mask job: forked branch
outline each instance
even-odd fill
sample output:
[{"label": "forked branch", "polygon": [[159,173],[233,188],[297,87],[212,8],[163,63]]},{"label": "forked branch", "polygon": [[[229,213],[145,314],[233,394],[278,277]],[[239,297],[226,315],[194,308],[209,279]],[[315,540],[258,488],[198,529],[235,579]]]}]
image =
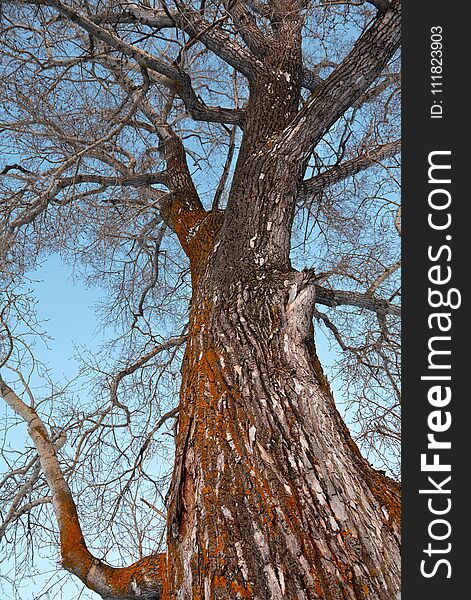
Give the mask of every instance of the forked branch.
[{"label": "forked branch", "polygon": [[306,160],[315,146],[330,128],[368,89],[381,73],[400,45],[400,25],[401,7],[400,0],[392,0],[387,11],[383,14],[360,36],[350,52],[341,63],[313,93],[310,99],[283,133],[278,143],[273,146],[275,151],[279,145],[287,155],[292,152]]}]

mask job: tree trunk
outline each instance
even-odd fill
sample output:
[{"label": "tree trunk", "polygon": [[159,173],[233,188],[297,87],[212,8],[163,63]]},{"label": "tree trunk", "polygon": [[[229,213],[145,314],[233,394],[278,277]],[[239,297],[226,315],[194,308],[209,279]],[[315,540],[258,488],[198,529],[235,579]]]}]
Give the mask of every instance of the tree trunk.
[{"label": "tree trunk", "polygon": [[[371,2],[381,10],[343,60],[306,100],[300,96],[304,70],[302,57],[303,3],[292,0],[270,2],[270,34],[262,35],[255,18],[248,20],[240,3],[227,2],[227,9],[254,57],[243,71],[251,94],[243,110],[209,109],[197,97],[177,61],[171,65],[135,48],[101,25],[56,0],[46,2],[101,43],[134,60],[145,78],[140,100],[143,113],[156,129],[167,166],[160,179],[171,192],[160,199],[160,217],[173,229],[190,260],[193,294],[183,368],[175,465],[169,494],[167,553],[147,557],[126,568],[111,568],[88,552],[81,530],[77,511],[47,431],[36,414],[0,380],[0,392],[29,425],[45,475],[54,497],[64,566],[106,600],[204,600],[247,598],[254,600],[350,599],[395,600],[399,590],[400,497],[398,484],[375,471],[361,456],[338,412],[314,348],[312,318],[315,302],[315,275],[292,270],[289,259],[292,221],[310,156],[326,132],[375,82],[399,45],[400,1]],[[243,134],[226,209],[206,212],[190,174],[182,141],[144,97],[150,70],[170,81],[191,114],[212,114],[210,121],[238,123]],[[215,28],[221,20],[197,30],[201,15],[188,7],[178,17],[196,41],[213,37],[211,45],[219,48],[233,39]],[[13,220],[12,230],[35,219],[47,206],[41,199],[24,219]]]},{"label": "tree trunk", "polygon": [[167,553],[168,588],[162,595],[181,600],[244,598],[258,599],[367,599],[393,600],[398,593],[400,572],[399,541],[400,500],[398,484],[376,472],[361,456],[337,410],[314,348],[312,318],[315,301],[315,278],[311,272],[294,272],[289,261],[292,219],[309,152],[289,146],[299,130],[286,128],[297,111],[300,91],[300,23],[296,22],[271,54],[268,69],[251,82],[251,93],[244,120],[244,134],[225,213],[194,211],[187,218],[180,202],[173,202],[173,223],[191,263],[193,294],[182,382],[175,467],[169,497]]},{"label": "tree trunk", "polygon": [[399,588],[399,489],[396,483],[375,471],[361,456],[337,410],[314,349],[311,315],[315,298],[310,273],[259,268],[241,271],[234,262],[215,275],[214,260],[208,260],[206,270],[194,279],[194,296],[183,375],[176,463],[170,495],[168,545],[169,598],[183,599],[216,598],[289,599],[395,599]]}]

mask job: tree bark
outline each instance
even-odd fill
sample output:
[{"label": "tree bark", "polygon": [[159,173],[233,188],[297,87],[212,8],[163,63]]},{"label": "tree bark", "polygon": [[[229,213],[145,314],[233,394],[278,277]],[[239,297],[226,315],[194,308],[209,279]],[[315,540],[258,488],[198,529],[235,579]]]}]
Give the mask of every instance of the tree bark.
[{"label": "tree bark", "polygon": [[[264,72],[250,79],[250,99],[244,115],[244,134],[225,213],[197,211],[189,220],[177,210],[174,227],[190,259],[193,285],[192,307],[183,367],[176,459],[169,496],[167,554],[168,596],[179,600],[243,598],[264,599],[395,599],[399,591],[400,561],[399,553],[400,501],[398,484],[374,470],[360,453],[337,410],[314,348],[312,319],[316,298],[315,275],[292,270],[289,258],[293,211],[302,186],[306,161],[303,151],[329,127],[330,117],[324,117],[315,134],[299,133],[299,150],[288,151],[299,132],[290,125],[297,110],[301,87],[300,20],[293,17],[278,28]],[[365,66],[363,88],[349,85],[356,70],[356,60],[345,61],[335,83],[353,103],[381,67],[373,62]],[[354,59],[362,44],[383,35],[384,23],[396,19],[395,13],[379,20],[352,52]],[[333,102],[325,111],[335,114],[337,108]],[[385,54],[394,52],[395,40]]]},{"label": "tree bark", "polygon": [[168,545],[169,597],[181,599],[200,598],[315,599],[372,598],[392,600],[399,590],[399,485],[374,470],[360,454],[336,408],[313,345],[311,316],[315,300],[315,288],[308,273],[259,268],[248,272],[231,263],[214,278],[216,258],[209,257],[206,270],[196,281],[183,375],[177,457],[170,495]]},{"label": "tree bark", "polygon": [[[146,70],[152,70],[170,80],[195,118],[241,124],[243,136],[226,210],[205,211],[191,177],[182,141],[142,98],[143,111],[155,128],[164,149],[166,172],[157,176],[171,191],[161,203],[161,218],[173,229],[190,261],[193,293],[183,366],[175,465],[169,493],[166,554],[143,559],[126,568],[114,569],[94,558],[85,546],[72,496],[62,475],[52,442],[41,424],[32,432],[53,496],[60,530],[63,564],[107,600],[209,600],[247,598],[254,600],[394,600],[399,592],[400,491],[398,484],[373,469],[360,453],[337,410],[314,347],[312,318],[318,293],[320,302],[364,305],[377,303],[373,295],[323,290],[311,272],[296,272],[289,261],[293,212],[305,186],[326,185],[326,181],[303,182],[306,166],[314,147],[337,119],[373,84],[399,45],[400,1],[372,2],[381,10],[376,20],[360,37],[349,54],[300,109],[304,70],[301,51],[302,5],[296,0],[270,3],[274,16],[273,34],[261,41],[255,19],[249,22],[237,2],[228,5],[254,53],[250,61],[221,32],[205,30],[193,10],[181,14],[187,32],[197,32],[208,47],[219,48],[223,59],[229,51],[233,64],[246,74],[251,93],[243,113],[201,106],[185,72],[138,49],[59,0],[46,1],[63,15]],[[4,393],[27,422],[37,419],[5,388]],[[339,169],[329,177],[343,177]]]}]

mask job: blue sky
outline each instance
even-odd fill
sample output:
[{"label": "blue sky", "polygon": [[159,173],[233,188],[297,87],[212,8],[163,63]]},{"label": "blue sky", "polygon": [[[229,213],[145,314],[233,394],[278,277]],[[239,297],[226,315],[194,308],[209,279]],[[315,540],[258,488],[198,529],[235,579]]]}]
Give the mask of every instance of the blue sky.
[{"label": "blue sky", "polygon": [[103,295],[102,291],[95,287],[86,287],[80,279],[73,276],[72,271],[56,253],[46,260],[31,276],[36,282],[34,286],[34,294],[38,301],[37,309],[39,319],[44,321],[44,328],[52,339],[48,342],[49,349],[44,348],[41,359],[50,365],[55,375],[61,379],[74,376],[77,371],[77,362],[74,358],[77,347],[84,346],[90,349],[97,347],[104,338],[104,333],[101,329],[95,312],[94,306]]}]

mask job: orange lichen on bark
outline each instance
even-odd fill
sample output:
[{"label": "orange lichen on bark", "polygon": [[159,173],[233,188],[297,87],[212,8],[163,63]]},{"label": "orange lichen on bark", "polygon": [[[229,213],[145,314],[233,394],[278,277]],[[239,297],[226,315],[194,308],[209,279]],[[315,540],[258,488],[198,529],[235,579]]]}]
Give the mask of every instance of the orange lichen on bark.
[{"label": "orange lichen on bark", "polygon": [[326,540],[327,546],[329,547],[331,559],[336,566],[339,573],[342,579],[349,588],[353,589],[357,593],[355,586],[355,577],[354,572],[352,566],[347,564],[340,559],[332,547],[329,540]]},{"label": "orange lichen on bark", "polygon": [[116,568],[110,566],[95,558],[87,549],[78,520],[75,504],[70,500],[64,498],[62,508],[63,512],[59,520],[62,562],[63,567],[74,573],[92,590],[102,595],[104,590],[111,593],[118,598],[133,594],[136,587],[145,590],[151,589],[160,591],[162,600],[166,598],[164,592],[166,588],[166,553],[145,557],[126,567]]},{"label": "orange lichen on bark", "polygon": [[193,208],[189,211],[184,197],[176,196],[172,203],[170,214],[170,221],[174,230],[178,237],[184,251],[190,259],[192,268],[191,271],[194,285],[196,284],[199,265],[208,254],[213,246],[215,237],[222,225],[225,211],[219,210],[207,211],[202,208]]},{"label": "orange lichen on bark", "polygon": [[97,592],[101,597],[126,598],[137,597],[136,588],[142,596],[155,591],[161,598],[161,590],[165,588],[166,570],[166,558],[164,554],[152,556],[138,561],[129,567],[121,568],[113,568],[94,557],[88,549],[81,528],[76,505],[70,489],[61,469],[55,447],[42,421],[34,409],[23,402],[3,381],[0,376],[0,392],[14,409],[27,422],[29,433],[36,447],[43,472],[52,493],[53,504],[59,528],[61,557],[63,567],[75,575],[90,589]]},{"label": "orange lichen on bark", "polygon": [[213,551],[212,550],[212,555],[214,555],[214,556],[218,554],[223,551],[224,546],[223,539],[221,534],[220,533],[217,537],[217,544]]},{"label": "orange lichen on bark", "polygon": [[75,504],[69,494],[64,492],[61,492],[56,495],[55,502],[60,507],[58,520],[59,524],[61,549],[62,566],[66,569],[74,573],[84,581],[94,559],[90,552],[88,551],[79,522],[78,516]]},{"label": "orange lichen on bark", "polygon": [[251,598],[252,590],[251,584],[247,584],[246,586],[240,584],[236,581],[231,582],[231,588],[232,592],[238,594],[240,597],[245,598]]},{"label": "orange lichen on bark", "polygon": [[[174,572],[171,593],[175,593],[184,580],[184,562],[189,554],[178,554],[178,545],[191,532],[183,525],[194,511],[192,531],[200,534],[192,538],[190,567],[193,581],[187,592],[194,597],[202,594],[203,584],[210,587],[210,597],[246,598],[258,593],[259,579],[250,576],[233,580],[240,571],[234,571],[231,578],[231,565],[245,559],[251,569],[252,554],[242,541],[235,552],[230,531],[235,514],[251,536],[254,522],[264,539],[259,541],[273,548],[281,547],[288,535],[294,536],[307,566],[299,577],[300,585],[309,590],[319,599],[333,597],[335,590],[342,589],[351,597],[366,599],[368,577],[355,576],[353,568],[340,559],[355,543],[347,526],[332,513],[339,529],[329,530],[328,513],[322,521],[327,533],[327,554],[324,545],[319,544],[306,518],[304,505],[289,471],[284,476],[284,485],[275,476],[279,455],[272,453],[273,461],[266,460],[263,446],[269,437],[264,419],[257,420],[257,411],[251,411],[247,403],[247,391],[239,382],[250,375],[243,352],[240,359],[230,357],[212,328],[216,322],[212,301],[216,293],[202,276],[193,297],[184,367],[177,448],[181,448],[181,460],[186,465],[191,454],[190,469],[182,468],[183,480],[179,488],[174,487],[170,511],[179,493],[181,498],[191,491],[187,481],[192,478],[199,483],[191,492],[200,496],[196,498],[197,506],[184,500],[178,522],[169,544],[170,563],[169,570]],[[342,420],[336,411],[328,382],[317,358],[313,353],[314,373],[321,394],[332,400],[333,417],[343,443],[339,448],[358,468],[359,474],[371,489],[370,482],[374,483],[375,491],[370,493],[363,487],[367,497],[378,510],[375,500],[380,493],[380,481],[372,478],[373,469],[362,457],[347,428],[342,426]],[[283,420],[283,434],[296,443],[296,405],[287,403]],[[316,471],[320,461],[308,447],[306,455]],[[335,574],[325,567],[327,559],[335,568]],[[222,568],[225,557],[229,568]]]},{"label": "orange lichen on bark", "polygon": [[110,588],[117,597],[133,591],[136,587],[142,590],[147,590],[151,586],[156,589],[160,590],[162,600],[166,598],[167,592],[165,580],[166,580],[167,564],[165,552],[160,554],[147,556],[126,567],[117,568],[102,564],[101,567],[106,578],[106,582]]},{"label": "orange lichen on bark", "polygon": [[401,507],[400,484],[376,471],[373,471],[369,484],[372,493],[375,498],[387,511],[387,522],[392,527],[395,523],[399,528],[401,525]]},{"label": "orange lichen on bark", "polygon": [[214,575],[213,582],[214,588],[225,588],[227,584],[226,578],[223,576]]}]

